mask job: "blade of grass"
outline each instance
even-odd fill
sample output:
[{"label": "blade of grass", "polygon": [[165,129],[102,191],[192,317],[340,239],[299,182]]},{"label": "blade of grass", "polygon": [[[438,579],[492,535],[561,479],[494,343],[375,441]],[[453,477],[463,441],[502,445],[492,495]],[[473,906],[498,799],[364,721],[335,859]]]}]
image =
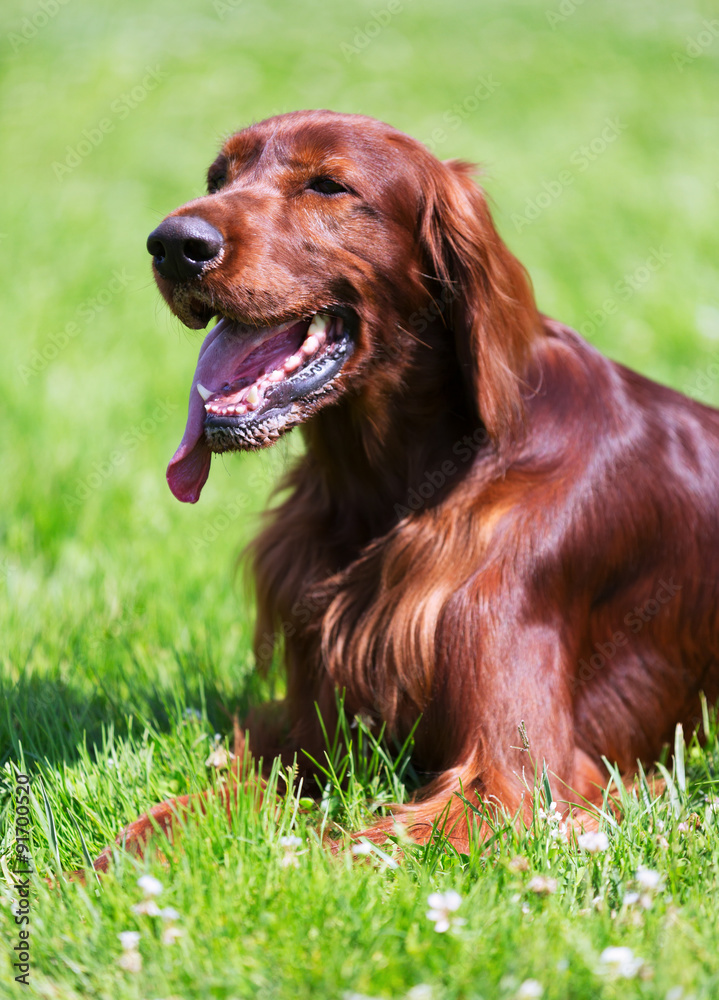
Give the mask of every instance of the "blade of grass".
[{"label": "blade of grass", "polygon": [[675,731],[674,754],[676,782],[683,796],[686,792],[685,752],[685,744],[682,723],[677,723]]},{"label": "blade of grass", "polygon": [[40,779],[40,787],[43,799],[47,824],[48,840],[56,862],[56,874],[60,879],[62,876],[62,867],[60,859],[59,848],[54,817],[51,805],[44,786],[44,782]]},{"label": "blade of grass", "polygon": [[93,865],[92,858],[88,849],[81,829],[72,813],[70,813],[70,818],[78,834],[81,844],[85,869],[92,872],[98,885],[101,886],[99,876]]}]

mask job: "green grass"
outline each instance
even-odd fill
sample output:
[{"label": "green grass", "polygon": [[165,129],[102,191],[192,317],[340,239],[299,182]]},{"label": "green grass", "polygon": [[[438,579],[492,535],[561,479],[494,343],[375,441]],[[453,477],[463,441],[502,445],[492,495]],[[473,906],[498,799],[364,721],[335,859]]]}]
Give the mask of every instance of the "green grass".
[{"label": "green grass", "polygon": [[[164,483],[164,466],[179,440],[199,340],[168,315],[151,280],[143,240],[168,210],[202,192],[204,171],[226,133],[276,111],[322,106],[376,115],[435,145],[438,156],[480,159],[502,234],[529,268],[543,310],[579,327],[607,354],[709,402],[719,403],[717,95],[719,40],[702,23],[716,16],[708,2],[562,3],[566,18],[551,24],[558,3],[405,0],[372,40],[363,44],[384,4],[211,0],[69,0],[37,30],[39,2],[10,0],[0,13],[0,156],[3,353],[2,513],[0,517],[0,736],[3,851],[11,845],[15,770],[32,775],[34,862],[40,875],[83,865],[83,844],[94,854],[151,802],[211,784],[205,762],[215,731],[229,739],[232,717],[282,684],[255,678],[250,650],[252,600],[234,579],[234,558],[256,529],[272,485],[300,446],[293,436],[268,453],[218,460],[198,507],[178,505]],[[716,818],[704,800],[716,793],[717,740],[711,729],[704,749],[690,744],[684,785],[655,803],[627,801],[620,826],[606,820],[610,850],[590,857],[537,829],[530,838],[508,826],[492,845],[461,858],[448,850],[407,850],[398,869],[378,856],[358,863],[329,856],[316,842],[325,822],[355,828],[394,793],[401,774],[376,759],[310,809],[279,776],[280,809],[240,802],[231,832],[217,809],[189,829],[166,866],[120,858],[102,887],[70,885],[51,892],[39,880],[32,894],[32,995],[45,997],[338,998],[354,993],[397,1000],[424,983],[434,998],[512,998],[527,978],[540,981],[547,997],[716,997],[719,993]],[[157,918],[132,914],[146,867],[164,882],[160,904],[178,909],[182,938],[163,945]],[[459,890],[463,925],[440,935],[425,915],[430,891]],[[615,944],[629,946],[645,963],[634,979],[615,980],[600,971],[600,953]],[[647,907],[626,902],[640,864],[663,876]],[[141,972],[122,970],[118,932],[140,930]],[[1,938],[12,944],[16,928],[7,903],[14,893],[2,879]],[[0,956],[0,996],[19,996],[5,949]],[[557,879],[556,892],[539,897],[526,887],[537,872]],[[284,865],[280,836],[302,837],[296,867]],[[86,131],[100,142],[65,171]],[[702,817],[699,829],[678,829],[692,811]],[[42,789],[57,829],[52,837]]]}]

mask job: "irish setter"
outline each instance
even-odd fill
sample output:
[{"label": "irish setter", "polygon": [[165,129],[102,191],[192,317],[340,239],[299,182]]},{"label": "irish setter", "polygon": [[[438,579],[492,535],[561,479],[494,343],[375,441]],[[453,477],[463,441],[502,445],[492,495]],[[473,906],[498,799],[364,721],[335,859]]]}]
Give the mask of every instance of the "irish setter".
[{"label": "irish setter", "polygon": [[[316,707],[331,730],[338,689],[345,691],[345,711],[361,714],[401,739],[417,724],[413,762],[427,783],[415,802],[394,812],[421,842],[443,810],[456,844],[466,843],[469,832],[463,798],[529,810],[535,769],[546,765],[558,807],[599,801],[608,777],[603,757],[630,773],[638,761],[653,762],[679,722],[692,727],[699,718],[700,691],[713,701],[719,692],[719,413],[608,360],[569,328],[538,313],[526,272],[499,237],[469,163],[437,160],[422,144],[389,126],[363,116],[311,111],[273,117],[230,137],[209,170],[207,194],[172,212],[147,240],[158,285],[171,310],[191,329],[217,320],[200,349],[183,439],[167,470],[170,489],[181,502],[197,502],[216,452],[264,448],[300,424],[306,447],[282,486],[288,491],[252,547],[258,611],[256,654],[261,666],[280,648],[288,681],[283,710],[249,720],[250,746],[259,755],[321,755],[324,744]],[[139,849],[153,823],[147,815],[126,830],[124,842]],[[150,816],[165,829],[186,798],[157,806]],[[388,819],[367,832],[378,838],[392,825]]]}]

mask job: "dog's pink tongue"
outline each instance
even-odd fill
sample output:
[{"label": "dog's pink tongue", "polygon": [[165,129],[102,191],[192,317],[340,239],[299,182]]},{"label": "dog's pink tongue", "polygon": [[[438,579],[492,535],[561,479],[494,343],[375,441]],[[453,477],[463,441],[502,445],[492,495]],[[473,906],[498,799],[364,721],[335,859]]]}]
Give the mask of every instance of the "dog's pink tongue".
[{"label": "dog's pink tongue", "polygon": [[170,488],[175,497],[182,502],[196,503],[209,474],[211,459],[211,452],[204,438],[205,409],[203,400],[196,388],[198,382],[211,386],[227,363],[228,346],[225,342],[229,338],[221,336],[227,324],[222,319],[208,334],[201,348],[197,366],[191,387],[187,422],[181,443],[168,465],[166,476]]}]

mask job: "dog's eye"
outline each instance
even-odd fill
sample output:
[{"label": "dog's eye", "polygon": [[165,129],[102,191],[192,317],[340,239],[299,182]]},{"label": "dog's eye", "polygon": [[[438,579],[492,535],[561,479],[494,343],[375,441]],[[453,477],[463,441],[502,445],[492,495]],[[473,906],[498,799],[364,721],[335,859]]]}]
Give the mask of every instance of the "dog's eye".
[{"label": "dog's eye", "polygon": [[209,174],[207,186],[209,194],[213,194],[220,190],[226,182],[227,178],[227,175],[225,171],[217,171],[219,172]]},{"label": "dog's eye", "polygon": [[208,171],[207,184],[208,193],[213,194],[220,190],[226,184],[228,175],[228,163],[225,156],[221,154],[210,167]]},{"label": "dog's eye", "polygon": [[348,188],[329,177],[317,177],[308,183],[308,189],[326,195],[332,195],[344,193],[349,193]]}]

